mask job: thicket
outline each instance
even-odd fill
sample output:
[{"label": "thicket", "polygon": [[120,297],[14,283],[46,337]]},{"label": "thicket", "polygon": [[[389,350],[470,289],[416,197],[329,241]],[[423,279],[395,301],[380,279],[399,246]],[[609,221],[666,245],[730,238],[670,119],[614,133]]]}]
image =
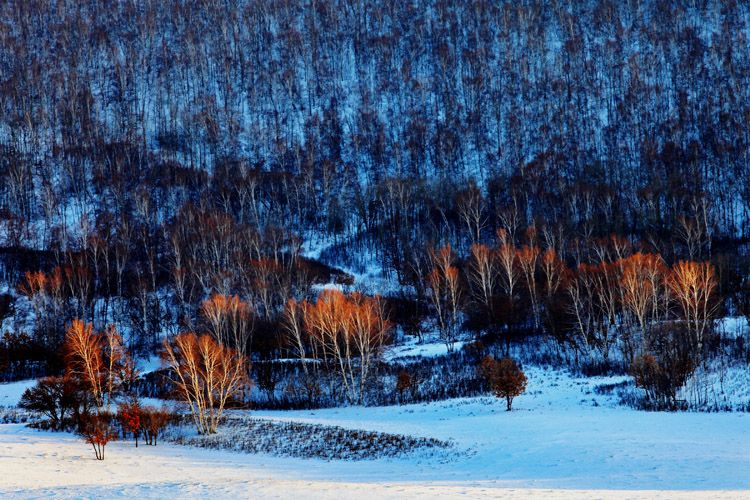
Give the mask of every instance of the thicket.
[{"label": "thicket", "polygon": [[221,434],[196,436],[177,432],[175,436],[169,437],[172,441],[181,444],[212,449],[227,449],[247,453],[261,453],[302,458],[315,458],[327,460],[370,460],[399,457],[418,453],[422,454],[450,456],[457,452],[450,450],[452,443],[436,439],[344,428],[333,426],[295,422],[278,422],[259,419],[242,419],[236,418],[227,420]]}]

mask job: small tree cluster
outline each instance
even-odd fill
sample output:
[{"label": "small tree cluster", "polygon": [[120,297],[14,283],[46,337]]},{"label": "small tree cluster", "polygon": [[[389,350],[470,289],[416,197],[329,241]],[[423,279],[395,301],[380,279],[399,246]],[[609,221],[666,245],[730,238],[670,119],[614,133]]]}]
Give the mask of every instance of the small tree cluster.
[{"label": "small tree cluster", "polygon": [[678,392],[688,380],[698,365],[685,325],[681,323],[667,322],[654,328],[654,341],[648,352],[638,356],[633,360],[630,370],[637,386],[645,391],[647,401],[656,409],[677,409],[679,405]]},{"label": "small tree cluster", "polygon": [[[20,402],[21,407],[40,412],[49,417],[53,428],[64,428],[68,414],[72,416],[78,431],[94,449],[97,460],[103,460],[106,444],[117,436],[111,425],[112,416],[110,412],[111,405],[137,377],[137,372],[123,345],[121,337],[113,325],[100,333],[95,331],[92,324],[74,320],[67,328],[65,343],[66,365],[64,375],[43,378],[33,387],[25,390]],[[131,413],[126,424],[128,431],[137,423],[137,416]]]},{"label": "small tree cluster", "polygon": [[172,419],[172,414],[164,408],[160,409],[148,406],[142,406],[137,399],[131,399],[120,404],[117,415],[124,434],[132,434],[134,438],[136,447],[138,447],[138,437],[142,435],[147,445],[156,445],[159,434],[164,427]]},{"label": "small tree cluster", "polygon": [[304,312],[304,329],[311,344],[312,352],[322,354],[322,360],[326,366],[334,366],[345,391],[348,401],[353,404],[363,404],[366,385],[374,371],[382,347],[387,340],[391,324],[385,318],[380,297],[369,297],[357,292],[347,295],[335,289],[322,291],[315,303],[304,303],[300,306]]},{"label": "small tree cluster", "polygon": [[204,434],[216,433],[219,422],[228,401],[239,394],[251,384],[247,376],[248,360],[237,351],[219,343],[207,334],[197,336],[193,333],[186,332],[164,341],[161,356],[163,361],[170,369],[173,374],[177,393],[190,408],[193,420],[199,433]]},{"label": "small tree cluster", "polygon": [[140,427],[146,444],[156,446],[158,438],[161,432],[173,418],[173,414],[165,408],[143,407],[141,411],[140,420]]},{"label": "small tree cluster", "polygon": [[285,307],[284,315],[287,345],[301,359],[304,376],[304,389],[310,401],[320,394],[319,382],[323,377],[322,368],[329,383],[330,395],[335,400],[338,386],[334,378],[343,386],[346,398],[351,404],[363,404],[366,385],[374,373],[381,349],[388,339],[391,323],[386,320],[380,296],[369,297],[357,292],[345,294],[335,289],[328,289],[320,293],[316,302],[290,300]]},{"label": "small tree cluster", "polygon": [[92,399],[95,412],[84,411],[79,422],[79,430],[86,440],[94,448],[97,459],[103,460],[106,444],[117,436],[111,426],[111,405],[118,395],[137,378],[137,371],[133,362],[127,354],[120,335],[114,326],[110,326],[100,333],[94,331],[92,324],[74,320],[68,328],[66,338],[67,370],[71,376],[79,380],[84,390],[84,396]]},{"label": "small tree cluster", "polygon": [[451,247],[447,245],[437,250],[430,249],[428,253],[432,267],[426,278],[427,287],[432,305],[434,309],[441,340],[444,341],[449,351],[453,350],[459,332],[463,288],[461,284],[459,270],[453,264],[455,256]]}]

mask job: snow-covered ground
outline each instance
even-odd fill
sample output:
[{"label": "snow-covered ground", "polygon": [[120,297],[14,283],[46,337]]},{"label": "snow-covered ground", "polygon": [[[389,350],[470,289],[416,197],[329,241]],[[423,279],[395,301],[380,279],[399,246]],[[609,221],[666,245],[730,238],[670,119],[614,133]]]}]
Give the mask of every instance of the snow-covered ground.
[{"label": "snow-covered ground", "polygon": [[25,380],[20,382],[4,383],[0,384],[0,407],[12,407],[17,405],[24,391],[28,388],[33,386],[36,382],[35,380]]},{"label": "snow-covered ground", "polygon": [[[426,357],[430,357],[444,355],[448,353],[448,346],[443,342],[439,342],[419,343],[416,337],[405,337],[399,345],[389,347],[385,354],[386,361],[406,361]],[[456,341],[453,346],[454,350],[458,351],[467,343],[463,341]]]},{"label": "snow-covered ground", "polygon": [[[597,384],[619,382],[619,378],[575,379],[564,372],[527,367],[529,385],[527,394],[516,399],[513,412],[505,412],[502,402],[490,397],[470,398],[418,405],[283,412],[253,412],[254,417],[338,425],[346,427],[452,440],[456,453],[352,462],[241,454],[164,444],[134,448],[132,441],[108,444],[105,462],[94,461],[93,451],[82,440],[67,434],[38,432],[16,424],[0,425],[0,497],[17,498],[276,498],[499,498],[621,499],[630,498],[750,498],[750,415],[742,413],[646,413],[615,406],[611,397],[598,395],[592,390]],[[17,394],[22,384],[0,385],[0,399],[7,393]]]}]

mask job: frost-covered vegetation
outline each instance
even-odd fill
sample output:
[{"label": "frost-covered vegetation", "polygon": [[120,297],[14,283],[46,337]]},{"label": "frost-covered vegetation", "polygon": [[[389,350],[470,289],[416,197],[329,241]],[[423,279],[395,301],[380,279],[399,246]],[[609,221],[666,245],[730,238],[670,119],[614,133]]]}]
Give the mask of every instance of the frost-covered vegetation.
[{"label": "frost-covered vegetation", "polygon": [[[339,2],[242,0],[228,4],[209,0],[123,1],[10,0],[0,8],[0,209],[0,380],[44,378],[22,398],[22,406],[47,416],[46,428],[76,428],[101,456],[108,441],[128,434],[148,439],[151,424],[157,434],[173,416],[139,406],[140,396],[182,400],[200,435],[194,442],[270,452],[268,441],[228,438],[220,423],[229,409],[305,409],[426,403],[493,393],[511,405],[526,389],[528,368],[553,367],[587,377],[614,376],[622,379],[596,390],[634,408],[652,410],[748,411],[750,215],[748,16],[750,7],[740,2],[516,2]],[[310,433],[349,443],[344,450],[300,449],[298,456],[357,457],[397,454],[410,447],[442,445],[394,433],[373,435],[254,422],[254,433]],[[161,355],[164,369],[138,370],[138,360]]]},{"label": "frost-covered vegetation", "polygon": [[351,429],[334,426],[286,421],[277,422],[260,419],[250,419],[233,417],[225,422],[220,433],[212,435],[196,435],[188,431],[178,432],[172,438],[166,437],[175,443],[213,449],[225,449],[249,453],[263,453],[273,455],[306,458],[349,460],[367,460],[410,456],[415,454],[425,457],[432,455],[448,456],[450,453],[444,450],[450,447],[450,443],[432,438],[418,438],[397,434]]}]

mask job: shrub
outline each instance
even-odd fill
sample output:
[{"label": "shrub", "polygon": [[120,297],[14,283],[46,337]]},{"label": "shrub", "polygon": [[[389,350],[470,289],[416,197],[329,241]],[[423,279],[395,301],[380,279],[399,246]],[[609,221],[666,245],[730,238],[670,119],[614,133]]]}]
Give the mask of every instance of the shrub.
[{"label": "shrub", "polygon": [[95,452],[96,460],[104,460],[104,451],[107,444],[111,441],[117,438],[117,434],[110,424],[111,420],[111,415],[104,413],[96,415],[88,415],[84,417],[81,433],[87,443],[91,444]]},{"label": "shrub", "polygon": [[128,433],[132,433],[135,440],[135,447],[138,448],[138,437],[141,428],[143,411],[138,400],[134,399],[128,402],[124,402],[119,405],[117,416],[123,430],[123,434]]},{"label": "shrub", "polygon": [[678,358],[667,358],[660,362],[648,353],[635,358],[631,370],[631,374],[634,378],[637,387],[644,389],[648,401],[652,403],[656,409],[668,408],[673,410],[678,408],[679,404],[677,397],[677,392],[685,383],[695,367],[690,357]]},{"label": "shrub", "polygon": [[51,376],[40,379],[35,386],[26,389],[21,398],[19,404],[21,408],[41,413],[50,418],[52,428],[60,429],[64,422],[66,415],[76,413],[81,404],[79,387],[69,375],[62,376]]}]

